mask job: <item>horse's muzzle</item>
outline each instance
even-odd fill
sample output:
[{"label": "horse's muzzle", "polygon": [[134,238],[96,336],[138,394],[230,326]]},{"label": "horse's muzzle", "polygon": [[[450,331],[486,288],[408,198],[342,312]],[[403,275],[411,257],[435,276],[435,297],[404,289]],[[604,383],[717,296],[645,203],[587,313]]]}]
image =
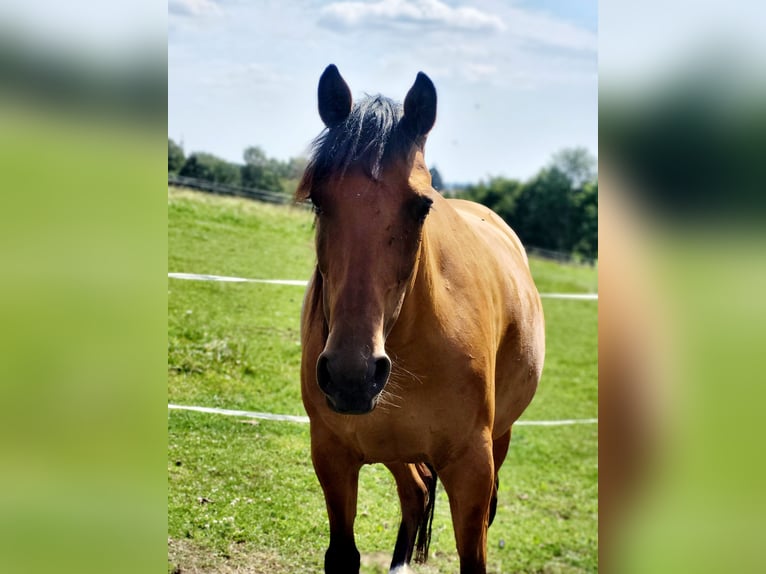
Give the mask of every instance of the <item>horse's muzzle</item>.
[{"label": "horse's muzzle", "polygon": [[386,355],[366,358],[357,354],[355,360],[346,360],[343,356],[324,351],[320,356],[317,362],[317,383],[326,396],[328,405],[333,410],[342,414],[367,414],[373,410],[391,372],[391,361]]}]

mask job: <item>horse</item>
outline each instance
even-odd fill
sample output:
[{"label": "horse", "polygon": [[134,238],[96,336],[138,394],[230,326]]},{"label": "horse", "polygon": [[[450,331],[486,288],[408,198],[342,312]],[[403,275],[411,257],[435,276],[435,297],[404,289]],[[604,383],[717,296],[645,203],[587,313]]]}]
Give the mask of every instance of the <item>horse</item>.
[{"label": "horse", "polygon": [[335,65],[329,65],[321,75],[318,86],[318,111],[325,128],[313,142],[312,152],[296,192],[296,199],[314,204],[316,265],[305,294],[301,315],[301,390],[303,403],[310,420],[311,457],[326,503],[331,538],[323,560],[326,574],[358,573],[361,559],[354,537],[359,471],[363,464],[383,463],[394,476],[401,507],[401,519],[391,564],[391,572],[408,571],[414,553],[416,563],[427,560],[437,479],[448,495],[461,573],[486,572],[487,530],[496,512],[499,470],[509,449],[512,426],[533,398],[542,372],[545,342],[542,307],[521,241],[500,217],[482,205],[444,197],[433,188],[424,157],[425,142],[436,120],[436,89],[428,76],[419,72],[402,105],[378,94],[352,103],[351,91]]}]

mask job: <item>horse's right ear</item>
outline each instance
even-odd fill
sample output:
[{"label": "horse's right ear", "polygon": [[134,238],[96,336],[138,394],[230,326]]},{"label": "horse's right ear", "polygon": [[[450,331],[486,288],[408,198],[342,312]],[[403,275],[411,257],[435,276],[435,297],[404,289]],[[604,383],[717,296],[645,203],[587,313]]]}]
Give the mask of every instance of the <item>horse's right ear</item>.
[{"label": "horse's right ear", "polygon": [[318,90],[318,104],[319,114],[322,120],[327,127],[332,128],[340,124],[347,118],[350,113],[352,104],[352,97],[349,87],[341,76],[337,68],[334,64],[330,64],[324,71],[319,81]]}]

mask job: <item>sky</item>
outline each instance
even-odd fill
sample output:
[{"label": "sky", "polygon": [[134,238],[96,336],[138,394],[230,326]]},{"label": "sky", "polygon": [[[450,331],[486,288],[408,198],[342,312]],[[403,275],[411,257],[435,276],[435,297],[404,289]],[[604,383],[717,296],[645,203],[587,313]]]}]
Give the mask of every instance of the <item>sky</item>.
[{"label": "sky", "polygon": [[327,64],[336,63],[356,99],[377,92],[402,102],[420,70],[432,78],[438,93],[437,121],[426,146],[426,162],[437,167],[445,182],[466,183],[498,176],[527,179],[549,162],[553,154],[563,148],[581,146],[598,154],[598,13],[596,1],[552,0],[529,1],[493,0],[368,0],[346,1],[298,0],[168,0],[168,134],[189,152],[205,151],[239,163],[246,146],[259,145],[270,156],[284,160],[307,153],[311,141],[324,128],[317,113],[316,90],[319,77]]}]

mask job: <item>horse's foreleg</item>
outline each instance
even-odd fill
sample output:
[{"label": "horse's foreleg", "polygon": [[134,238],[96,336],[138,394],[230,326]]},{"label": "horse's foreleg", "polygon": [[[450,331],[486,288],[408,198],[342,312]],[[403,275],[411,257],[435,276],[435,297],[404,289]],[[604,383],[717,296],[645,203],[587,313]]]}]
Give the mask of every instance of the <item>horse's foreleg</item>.
[{"label": "horse's foreleg", "polygon": [[317,441],[312,438],[312,458],[316,474],[324,493],[330,525],[330,543],[325,555],[325,562],[324,566],[326,574],[358,574],[360,566],[360,555],[355,544],[353,529],[356,514],[359,470],[361,463],[346,450],[330,440]]},{"label": "horse's foreleg", "polygon": [[428,547],[430,535],[430,520],[432,516],[434,489],[436,478],[424,464],[419,463],[420,468],[414,464],[398,463],[394,463],[386,465],[394,476],[400,501],[402,517],[391,564],[391,571],[410,564],[419,530],[422,530],[418,544],[418,559],[424,562],[427,558]]},{"label": "horse's foreleg", "polygon": [[487,531],[489,519],[489,511],[495,476],[492,453],[491,441],[490,437],[481,437],[475,444],[468,448],[459,456],[438,470],[441,479],[449,498],[457,548],[460,560],[460,574],[486,574]]}]

